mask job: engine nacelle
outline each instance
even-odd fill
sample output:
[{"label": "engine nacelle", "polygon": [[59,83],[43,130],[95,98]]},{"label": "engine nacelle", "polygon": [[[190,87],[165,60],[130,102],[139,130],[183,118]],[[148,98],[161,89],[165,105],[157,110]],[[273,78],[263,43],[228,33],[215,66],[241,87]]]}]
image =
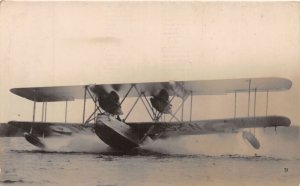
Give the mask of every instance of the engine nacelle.
[{"label": "engine nacelle", "polygon": [[169,96],[168,92],[164,89],[162,89],[158,95],[151,98],[150,99],[152,105],[158,112],[162,113],[167,114],[171,113],[171,109],[172,105],[169,102]]},{"label": "engine nacelle", "polygon": [[121,109],[120,103],[119,102],[119,98],[118,94],[114,91],[112,91],[108,94],[102,94],[98,96],[98,98],[99,106],[105,111],[111,114],[116,115],[122,115],[123,113]]}]

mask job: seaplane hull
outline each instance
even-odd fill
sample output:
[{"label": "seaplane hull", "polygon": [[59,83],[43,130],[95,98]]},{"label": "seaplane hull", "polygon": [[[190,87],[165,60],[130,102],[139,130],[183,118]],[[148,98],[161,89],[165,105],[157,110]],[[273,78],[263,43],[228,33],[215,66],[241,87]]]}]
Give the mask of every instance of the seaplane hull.
[{"label": "seaplane hull", "polygon": [[130,150],[139,146],[139,140],[138,138],[129,126],[128,126],[124,123],[114,118],[110,118],[109,116],[99,116],[97,120],[94,127],[96,135],[105,143],[111,147],[115,149],[125,151]]}]

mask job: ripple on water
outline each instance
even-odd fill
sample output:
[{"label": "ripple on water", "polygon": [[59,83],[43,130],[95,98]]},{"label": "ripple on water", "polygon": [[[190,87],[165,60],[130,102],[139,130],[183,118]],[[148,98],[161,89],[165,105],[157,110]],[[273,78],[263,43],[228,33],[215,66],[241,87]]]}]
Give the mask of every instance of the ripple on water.
[{"label": "ripple on water", "polygon": [[25,182],[21,179],[17,180],[13,180],[8,179],[1,181],[0,182],[1,183],[23,183]]},{"label": "ripple on water", "polygon": [[95,158],[101,158],[105,160],[106,161],[112,161],[114,156],[117,157],[124,157],[128,158],[133,157],[137,158],[138,157],[153,157],[157,159],[174,158],[196,158],[229,159],[238,159],[252,161],[278,161],[285,160],[285,159],[268,156],[253,155],[253,156],[249,155],[231,154],[216,155],[196,154],[189,155],[187,154],[172,154],[157,152],[149,150],[141,149],[135,149],[131,151],[125,152],[121,152],[117,151],[110,149],[112,150],[108,150],[100,152],[87,152],[65,151],[61,151],[39,150],[11,150],[11,152],[22,153],[30,153],[51,154],[57,154],[80,155],[84,154],[99,155]]}]

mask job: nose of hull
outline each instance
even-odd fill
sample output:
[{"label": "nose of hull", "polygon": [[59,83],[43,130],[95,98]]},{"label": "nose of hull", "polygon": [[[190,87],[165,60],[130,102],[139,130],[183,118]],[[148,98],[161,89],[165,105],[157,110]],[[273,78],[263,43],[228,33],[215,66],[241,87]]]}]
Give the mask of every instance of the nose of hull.
[{"label": "nose of hull", "polygon": [[105,143],[111,147],[115,149],[123,151],[127,151],[137,147],[139,146],[138,139],[136,139],[134,133],[132,133],[131,128],[124,123],[113,118],[111,119],[110,120],[108,116],[104,116],[106,117],[97,118],[97,121],[95,125],[95,132],[100,139]]}]

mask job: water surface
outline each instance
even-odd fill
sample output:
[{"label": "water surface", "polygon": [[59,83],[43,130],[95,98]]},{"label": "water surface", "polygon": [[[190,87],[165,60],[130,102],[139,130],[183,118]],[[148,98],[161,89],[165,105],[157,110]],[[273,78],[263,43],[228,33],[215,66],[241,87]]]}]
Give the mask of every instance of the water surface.
[{"label": "water surface", "polygon": [[76,139],[46,139],[46,142],[50,148],[45,150],[40,150],[29,144],[22,137],[14,138],[0,138],[0,165],[1,169],[0,180],[0,186],[5,185],[242,185],[298,185],[299,181],[299,159],[264,155],[223,153],[199,153],[177,147],[171,144],[163,143],[146,146],[140,149],[126,154],[114,151],[101,142],[96,136],[82,136]]}]

